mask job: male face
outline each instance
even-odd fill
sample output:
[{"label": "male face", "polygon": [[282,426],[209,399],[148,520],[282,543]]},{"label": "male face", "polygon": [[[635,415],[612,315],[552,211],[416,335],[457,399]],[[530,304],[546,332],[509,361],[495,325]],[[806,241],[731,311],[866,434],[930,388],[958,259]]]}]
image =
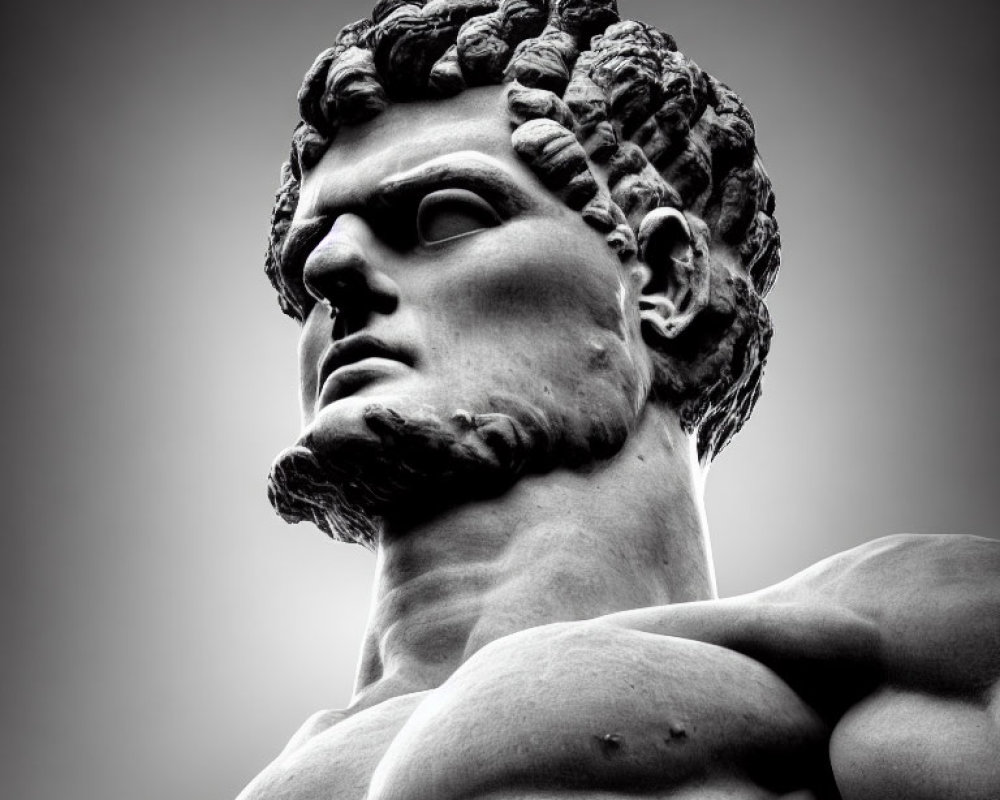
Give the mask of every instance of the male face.
[{"label": "male face", "polygon": [[362,486],[368,513],[385,514],[408,499],[454,488],[445,484],[474,475],[483,460],[508,479],[521,470],[580,463],[618,450],[636,420],[651,381],[651,362],[639,335],[637,263],[623,264],[596,230],[545,188],[513,150],[509,117],[501,88],[487,86],[446,101],[394,105],[368,124],[341,129],[329,151],[305,178],[289,241],[308,240],[312,249],[298,255],[305,289],[318,300],[304,322],[300,345],[301,404],[304,428],[300,442],[344,483]]}]

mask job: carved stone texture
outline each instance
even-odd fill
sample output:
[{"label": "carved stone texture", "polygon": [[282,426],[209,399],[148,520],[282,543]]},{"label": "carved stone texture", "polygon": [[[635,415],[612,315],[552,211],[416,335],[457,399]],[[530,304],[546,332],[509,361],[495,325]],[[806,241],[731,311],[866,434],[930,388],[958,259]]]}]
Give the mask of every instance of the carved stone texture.
[{"label": "carved stone texture", "polygon": [[301,113],[272,217],[267,266],[283,309],[303,323],[298,350],[303,431],[271,469],[270,502],[285,520],[312,522],[332,537],[378,550],[378,572],[354,693],[347,709],[316,713],[243,795],[243,800],[468,800],[608,798],[999,798],[1000,547],[972,537],[890,537],[836,556],[774,587],[725,601],[716,599],[703,501],[706,462],[740,429],[756,402],[771,329],[763,299],[780,260],[773,192],[755,150],[753,121],[736,95],[680,53],[671,37],[639,22],[620,21],[610,0],[381,0],[370,18],[345,29],[307,74],[299,97]]},{"label": "carved stone texture", "polygon": [[[299,182],[334,139],[339,127],[369,120],[392,102],[456,95],[467,87],[509,81],[513,146],[549,187],[606,237],[609,245],[625,260],[636,253],[635,236],[645,214],[664,204],[701,218],[708,224],[705,248],[717,241],[737,252],[742,270],[735,272],[708,261],[713,290],[701,324],[660,352],[655,388],[679,408],[686,430],[697,431],[701,459],[711,459],[741,427],[754,404],[772,327],[761,296],[771,287],[780,261],[780,246],[769,179],[755,154],[752,120],[737,96],[678,52],[672,37],[640,22],[619,21],[614,2],[589,0],[544,3],[540,0],[437,0],[429,3],[383,2],[369,19],[348,26],[308,71],[299,94],[303,125],[296,134],[291,158],[293,181],[283,181],[275,206],[266,268],[286,313],[303,320],[311,303],[297,285],[295,270],[283,266],[284,233],[295,210]],[[592,177],[590,165],[608,166],[610,173],[606,187]]]}]

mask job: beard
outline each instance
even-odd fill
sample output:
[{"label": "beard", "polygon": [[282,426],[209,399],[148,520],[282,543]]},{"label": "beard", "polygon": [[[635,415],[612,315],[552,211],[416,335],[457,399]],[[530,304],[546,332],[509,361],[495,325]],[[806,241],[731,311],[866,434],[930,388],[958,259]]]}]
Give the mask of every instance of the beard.
[{"label": "beard", "polygon": [[289,523],[310,521],[334,539],[374,548],[385,520],[397,519],[414,520],[461,503],[500,495],[524,475],[545,473],[559,466],[580,469],[619,452],[639,418],[641,388],[629,382],[611,394],[571,411],[552,402],[536,406],[521,396],[492,396],[482,404],[487,410],[478,414],[460,409],[448,414],[404,398],[368,403],[341,413],[331,408],[330,417],[311,426],[296,445],[278,454],[268,477],[268,496],[276,512]]}]

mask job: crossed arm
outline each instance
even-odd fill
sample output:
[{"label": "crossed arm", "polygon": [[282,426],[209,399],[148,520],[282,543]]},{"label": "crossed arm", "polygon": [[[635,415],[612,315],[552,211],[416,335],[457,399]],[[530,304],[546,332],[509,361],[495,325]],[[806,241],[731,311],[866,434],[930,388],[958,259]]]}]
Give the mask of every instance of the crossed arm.
[{"label": "crossed arm", "polygon": [[831,765],[844,800],[997,800],[1000,796],[1000,542],[968,536],[896,536],[874,541],[824,561],[773,587],[734,599],[635,610],[605,617],[603,621],[632,629],[708,642],[733,649],[768,665],[828,719],[833,729],[830,748]]}]

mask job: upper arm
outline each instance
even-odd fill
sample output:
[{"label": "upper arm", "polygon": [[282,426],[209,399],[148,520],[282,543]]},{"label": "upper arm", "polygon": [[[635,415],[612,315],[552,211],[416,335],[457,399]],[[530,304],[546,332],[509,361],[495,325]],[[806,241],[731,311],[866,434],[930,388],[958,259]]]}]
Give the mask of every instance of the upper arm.
[{"label": "upper arm", "polygon": [[831,741],[831,763],[844,800],[939,800],[996,800],[1000,795],[1000,541],[963,536],[899,536],[882,539],[830,559],[793,580],[802,589],[868,620],[877,634],[876,661],[878,688],[851,707],[836,724]]},{"label": "upper arm", "polygon": [[885,687],[852,708],[834,728],[830,748],[831,765],[843,800],[996,800],[1000,795],[1000,710],[996,689],[984,700],[940,696],[911,690]]}]

